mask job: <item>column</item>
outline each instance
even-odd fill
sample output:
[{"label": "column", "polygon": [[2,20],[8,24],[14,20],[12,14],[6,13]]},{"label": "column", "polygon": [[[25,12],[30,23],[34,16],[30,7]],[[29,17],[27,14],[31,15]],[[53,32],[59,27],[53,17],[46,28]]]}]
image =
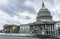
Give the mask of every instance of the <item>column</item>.
[{"label": "column", "polygon": [[45,28],[45,23],[44,25],[44,30]]},{"label": "column", "polygon": [[54,23],[53,26],[53,31],[55,27],[54,28]]},{"label": "column", "polygon": [[51,25],[49,25],[50,27],[50,36],[51,34]]},{"label": "column", "polygon": [[53,34],[53,23],[51,26],[51,34]]},{"label": "column", "polygon": [[51,26],[51,32],[52,30],[52,24]]},{"label": "column", "polygon": [[55,34],[54,31],[55,33],[54,28],[54,24],[52,25],[53,27],[52,32],[53,30],[53,36]]},{"label": "column", "polygon": [[51,26],[51,35],[54,33],[52,32],[53,30],[53,23]]},{"label": "column", "polygon": [[19,34],[20,32],[20,27],[19,29]]},{"label": "column", "polygon": [[47,27],[45,23],[45,25],[45,30]]},{"label": "column", "polygon": [[45,30],[45,25],[43,23],[43,27]]},{"label": "column", "polygon": [[48,30],[48,34],[49,36],[49,32]]},{"label": "column", "polygon": [[30,33],[32,33],[33,26],[31,24],[30,27]]},{"label": "column", "polygon": [[49,33],[53,34],[51,33],[52,31],[52,23],[50,26],[50,30],[51,32]]},{"label": "column", "polygon": [[53,23],[52,25],[52,35],[53,33]]},{"label": "column", "polygon": [[[47,27],[46,24],[44,24],[44,27],[46,30]],[[46,35],[49,34],[46,32]],[[46,31],[47,31],[47,30]]]},{"label": "column", "polygon": [[51,26],[51,36],[52,34],[52,24]]},{"label": "column", "polygon": [[54,24],[53,25],[53,35],[55,35]]}]

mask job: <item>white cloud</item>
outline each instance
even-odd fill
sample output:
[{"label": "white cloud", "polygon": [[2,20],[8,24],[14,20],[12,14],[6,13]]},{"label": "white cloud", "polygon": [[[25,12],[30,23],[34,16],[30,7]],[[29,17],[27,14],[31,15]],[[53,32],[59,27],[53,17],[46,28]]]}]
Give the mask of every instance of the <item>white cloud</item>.
[{"label": "white cloud", "polygon": [[[21,24],[25,24],[34,22],[35,20],[36,22],[36,15],[32,14],[28,13],[30,12],[24,11],[26,12],[18,12],[19,14],[22,18],[19,19],[21,20],[19,20]],[[24,17],[26,17],[27,16],[31,19],[24,19]]]},{"label": "white cloud", "polygon": [[8,2],[8,0],[0,0],[0,5],[6,5]]},{"label": "white cloud", "polygon": [[54,3],[54,7],[53,5],[52,11],[54,12],[53,19],[53,20],[58,21],[60,21],[60,0],[55,0]]},{"label": "white cloud", "polygon": [[6,22],[7,24],[6,19],[10,18],[9,17],[8,14],[5,14],[7,13],[1,10],[0,11],[0,29],[2,29],[2,27]]},{"label": "white cloud", "polygon": [[[31,14],[28,12],[27,11],[23,12],[16,12],[19,13],[20,17],[19,17],[15,15],[12,17],[5,12],[1,10],[0,11],[0,27],[1,25],[0,29],[3,29],[3,25],[8,24],[19,24],[17,25],[23,24],[32,23],[36,21],[36,15],[32,14]],[[29,19],[28,20],[23,17],[26,17],[27,16],[31,18]]]},{"label": "white cloud", "polygon": [[41,0],[33,0],[35,1],[27,0],[29,1],[25,1],[25,5],[31,7],[33,7],[36,12],[38,12],[38,11],[41,7]]},{"label": "white cloud", "polygon": [[54,15],[53,18],[54,21],[60,21],[60,18],[56,15]]},{"label": "white cloud", "polygon": [[[3,10],[0,10],[0,29],[3,29],[3,27],[5,24],[19,24],[17,22],[19,22],[19,18],[17,16],[12,17],[9,15],[7,14],[7,12],[4,12]],[[16,21],[18,21],[16,22]]]}]

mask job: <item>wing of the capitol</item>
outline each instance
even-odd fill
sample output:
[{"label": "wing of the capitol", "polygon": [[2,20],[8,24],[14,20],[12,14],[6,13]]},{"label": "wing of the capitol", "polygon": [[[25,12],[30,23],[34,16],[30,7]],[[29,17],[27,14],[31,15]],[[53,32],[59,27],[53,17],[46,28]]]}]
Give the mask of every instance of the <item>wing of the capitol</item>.
[{"label": "wing of the capitol", "polygon": [[[14,33],[25,34],[29,34],[42,35],[59,35],[60,34],[59,30],[60,32],[60,28],[58,28],[60,25],[60,21],[56,21],[52,20],[52,16],[49,10],[45,7],[44,2],[42,2],[42,6],[37,15],[37,16],[36,20],[37,18],[36,22],[31,23],[27,24],[15,25],[10,25],[8,24],[4,25],[4,32],[7,33]],[[57,26],[58,26],[58,27],[57,28]]]}]

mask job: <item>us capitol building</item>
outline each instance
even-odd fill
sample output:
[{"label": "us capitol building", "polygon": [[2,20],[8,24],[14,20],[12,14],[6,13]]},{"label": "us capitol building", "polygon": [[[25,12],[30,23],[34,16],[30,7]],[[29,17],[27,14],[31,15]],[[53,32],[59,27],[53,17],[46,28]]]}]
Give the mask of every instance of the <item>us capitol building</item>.
[{"label": "us capitol building", "polygon": [[45,7],[44,2],[42,2],[42,6],[37,15],[37,16],[36,20],[37,18],[36,22],[31,23],[27,24],[17,25],[10,25],[8,24],[4,25],[4,29],[5,33],[17,33],[28,34],[32,34],[45,35],[58,35],[59,34],[58,27],[56,26],[60,26],[60,21],[54,21],[52,20],[52,16],[49,10]]}]

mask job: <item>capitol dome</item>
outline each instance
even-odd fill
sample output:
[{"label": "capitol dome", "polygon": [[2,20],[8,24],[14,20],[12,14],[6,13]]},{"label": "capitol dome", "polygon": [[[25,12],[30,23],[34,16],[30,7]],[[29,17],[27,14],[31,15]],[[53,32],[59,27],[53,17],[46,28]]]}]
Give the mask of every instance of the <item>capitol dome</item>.
[{"label": "capitol dome", "polygon": [[42,2],[42,8],[39,10],[37,18],[37,21],[48,20],[48,21],[53,19],[52,18],[52,17],[48,9],[44,6],[44,2]]}]

